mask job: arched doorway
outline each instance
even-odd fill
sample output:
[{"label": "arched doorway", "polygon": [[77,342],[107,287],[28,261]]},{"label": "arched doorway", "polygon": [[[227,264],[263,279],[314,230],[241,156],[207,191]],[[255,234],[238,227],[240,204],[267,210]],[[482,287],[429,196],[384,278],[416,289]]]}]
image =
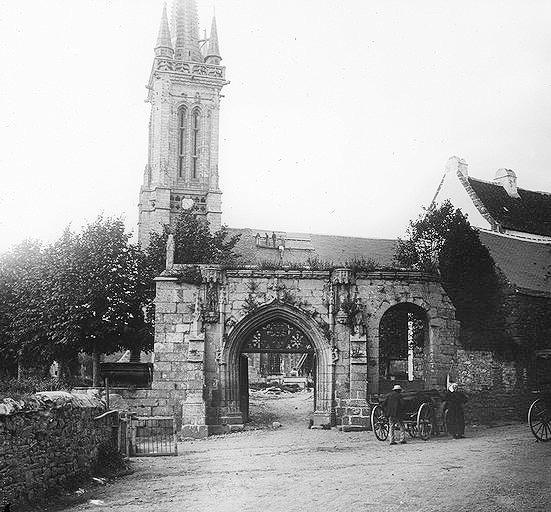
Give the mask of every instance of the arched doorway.
[{"label": "arched doorway", "polygon": [[[333,396],[333,372],[331,348],[317,324],[309,315],[291,305],[276,302],[260,307],[250,313],[234,326],[227,336],[222,356],[221,367],[221,395],[224,399],[224,409],[227,416],[239,417],[246,422],[248,414],[248,401],[247,364],[244,358],[252,354],[286,354],[311,357],[312,363],[312,374],[314,382],[314,398],[313,415],[315,424],[326,424],[334,421]],[[274,366],[278,363],[272,358],[271,362]]]},{"label": "arched doorway", "polygon": [[307,387],[308,383],[315,382],[314,362],[315,358],[315,350],[312,344],[304,332],[287,321],[279,319],[263,324],[250,334],[241,347],[240,368],[240,403],[244,421],[249,420],[250,405],[249,389],[251,385],[267,383],[289,384],[294,381],[299,382]]},{"label": "arched doorway", "polygon": [[429,332],[427,314],[425,310],[413,303],[401,303],[391,307],[383,314],[379,326],[379,393],[387,393],[395,384],[399,384],[406,389],[411,390],[423,389],[425,385],[426,371],[426,356],[428,352]]}]

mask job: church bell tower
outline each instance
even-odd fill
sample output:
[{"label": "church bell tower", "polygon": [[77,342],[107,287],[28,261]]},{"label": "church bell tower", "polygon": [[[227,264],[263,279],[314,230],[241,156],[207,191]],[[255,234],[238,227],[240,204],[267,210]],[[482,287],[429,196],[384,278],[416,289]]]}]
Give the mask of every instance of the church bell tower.
[{"label": "church bell tower", "polygon": [[219,134],[219,110],[222,87],[228,83],[225,79],[225,67],[220,65],[221,59],[215,18],[213,18],[209,37],[199,38],[198,15],[196,0],[174,0],[172,10],[172,22],[169,26],[166,4],[163,10],[153,65],[148,84],[148,101],[151,105],[148,159],[140,192],[138,237],[142,246],[148,245],[151,231],[159,232],[163,225],[173,222],[181,211],[195,206],[197,214],[207,219],[213,232],[221,227],[221,191],[219,187],[218,158]]}]

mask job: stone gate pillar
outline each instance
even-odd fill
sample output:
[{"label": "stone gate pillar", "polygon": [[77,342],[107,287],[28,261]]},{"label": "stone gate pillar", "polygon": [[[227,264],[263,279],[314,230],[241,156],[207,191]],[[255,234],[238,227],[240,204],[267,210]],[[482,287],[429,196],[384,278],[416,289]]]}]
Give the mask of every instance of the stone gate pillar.
[{"label": "stone gate pillar", "polygon": [[205,387],[205,334],[202,328],[202,313],[198,297],[197,299],[195,310],[189,333],[185,335],[184,342],[188,348],[185,374],[186,378],[186,393],[185,398],[182,404],[182,437],[203,438],[208,437],[208,430],[206,418]]}]

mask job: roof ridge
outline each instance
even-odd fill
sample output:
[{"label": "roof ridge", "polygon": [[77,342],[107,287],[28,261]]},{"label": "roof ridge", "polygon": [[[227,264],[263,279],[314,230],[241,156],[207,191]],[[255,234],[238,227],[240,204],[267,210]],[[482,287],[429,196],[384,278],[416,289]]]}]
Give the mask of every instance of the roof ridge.
[{"label": "roof ridge", "polygon": [[[467,179],[476,181],[487,184],[496,186],[497,187],[501,187],[503,186],[492,181],[488,181],[483,179],[477,178],[471,176],[467,176]],[[544,191],[540,190],[536,190],[526,189],[521,187],[517,187],[517,190],[541,194],[549,196],[551,196],[551,192]]]},{"label": "roof ridge", "polygon": [[260,229],[244,227],[242,228],[228,226],[228,229],[241,230],[247,230],[252,232],[279,233],[290,233],[296,235],[321,236],[325,236],[337,238],[351,238],[367,240],[376,240],[397,241],[398,237],[394,238],[376,237],[372,237],[352,235],[339,235],[324,233],[312,233],[296,231],[277,230],[271,229]]}]

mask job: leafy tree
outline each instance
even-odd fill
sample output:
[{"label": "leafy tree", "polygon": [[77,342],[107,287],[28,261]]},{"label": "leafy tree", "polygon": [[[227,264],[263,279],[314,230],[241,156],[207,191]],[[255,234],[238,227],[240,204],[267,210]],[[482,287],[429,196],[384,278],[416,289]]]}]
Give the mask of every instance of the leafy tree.
[{"label": "leafy tree", "polygon": [[152,273],[145,256],[138,247],[129,242],[130,235],[125,232],[123,221],[118,218],[104,218],[100,215],[95,221],[87,225],[81,233],[73,233],[67,230],[51,248],[48,255],[48,271],[46,277],[48,292],[45,300],[47,333],[57,358],[65,360],[81,350],[93,356],[93,375],[94,385],[99,385],[99,354],[111,353],[123,348],[150,349],[152,344],[152,327],[144,309],[151,299],[150,281]]},{"label": "leafy tree", "polygon": [[228,229],[224,225],[218,232],[210,233],[208,222],[203,221],[198,218],[194,209],[182,210],[174,226],[165,225],[161,233],[151,233],[149,246],[146,251],[151,265],[158,275],[165,268],[166,256],[166,245],[169,233],[173,233],[175,245],[175,263],[202,263],[231,264],[235,262],[238,256],[233,251],[241,235],[230,236]]},{"label": "leafy tree", "polygon": [[42,325],[44,286],[43,280],[44,268],[44,250],[39,242],[28,240],[17,245],[1,257],[0,262],[0,360],[4,369],[8,373],[14,374],[16,369],[18,378],[22,377],[23,367],[38,365],[44,366],[44,362],[51,361],[51,353],[48,348],[47,338]]},{"label": "leafy tree", "polygon": [[461,223],[464,217],[460,210],[454,210],[452,203],[448,201],[439,207],[432,206],[424,210],[417,220],[410,221],[405,240],[399,239],[395,257],[396,263],[406,268],[433,273],[439,273],[439,256],[443,246],[453,228]]},{"label": "leafy tree", "polygon": [[480,241],[477,230],[472,227],[465,216],[448,201],[439,207],[431,206],[415,221],[411,221],[407,233],[407,238],[398,242],[395,258],[396,263],[403,267],[439,274],[444,288],[455,306],[457,319],[461,321],[463,342],[473,348],[491,349],[497,352],[504,352],[511,348],[504,317],[501,280],[490,254]]}]

